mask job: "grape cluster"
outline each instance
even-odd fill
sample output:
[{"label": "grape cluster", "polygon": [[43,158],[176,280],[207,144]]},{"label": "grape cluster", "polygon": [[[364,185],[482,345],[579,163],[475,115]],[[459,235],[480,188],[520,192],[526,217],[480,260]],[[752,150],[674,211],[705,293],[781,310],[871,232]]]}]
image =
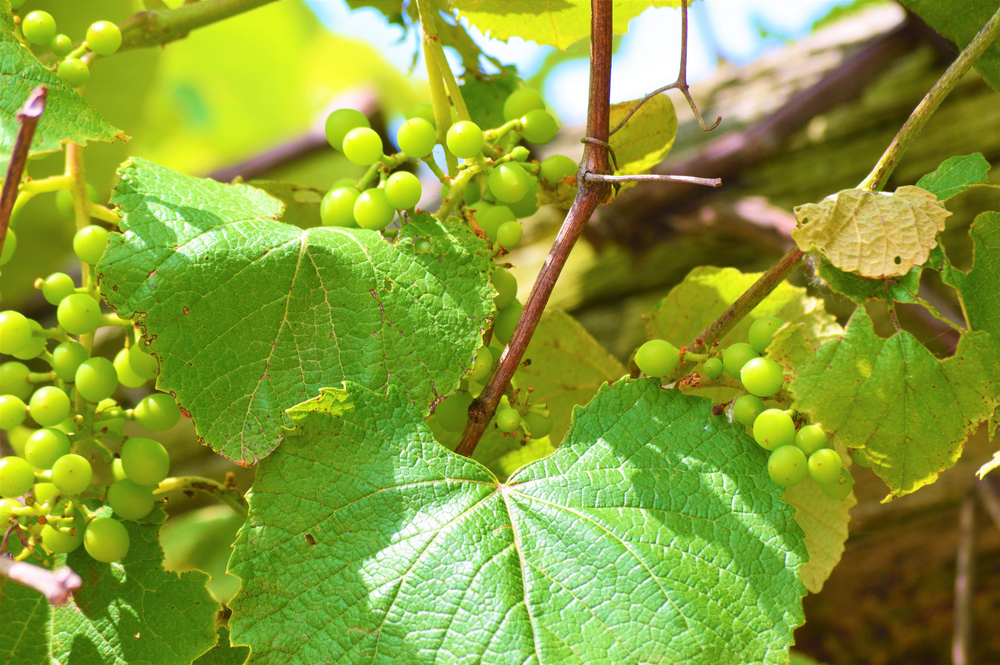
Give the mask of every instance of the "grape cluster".
[{"label": "grape cluster", "polygon": [[[454,107],[446,131],[440,132],[432,105],[423,103],[411,109],[395,135],[399,152],[388,155],[383,141],[362,113],[352,109],[337,109],[326,120],[325,131],[328,142],[354,163],[370,169],[359,181],[338,180],[322,199],[321,216],[324,226],[385,230],[399,214],[402,223],[424,196],[420,179],[401,167],[411,160],[425,162],[441,181],[444,202],[437,215],[442,222],[466,225],[492,245],[496,257],[505,256],[523,238],[522,220],[539,210],[539,193],[552,192],[576,176],[578,166],[571,158],[557,154],[540,162],[531,160],[529,148],[519,145],[522,139],[539,145],[553,140],[559,128],[540,95],[530,88],[519,88],[505,100],[502,125],[485,131],[472,120],[458,118]],[[482,389],[513,334],[524,308],[517,297],[517,280],[507,269],[510,264],[497,264],[492,273],[495,312],[491,337],[498,345],[483,344],[459,390],[437,403],[434,412],[442,429],[459,433],[466,427],[468,407]],[[495,427],[507,435],[524,434],[523,440],[545,437],[552,428],[550,413],[544,405],[533,405],[517,396],[516,388],[505,398],[495,417]],[[435,151],[451,160],[463,160],[446,176],[435,161]],[[425,253],[433,249],[429,240],[417,238],[414,242],[415,251]]]},{"label": "grape cluster", "polygon": [[35,9],[20,20],[21,33],[25,41],[36,46],[47,47],[57,59],[52,69],[69,87],[80,88],[87,83],[90,73],[87,61],[84,57],[89,53],[104,56],[110,56],[117,52],[122,44],[123,38],[120,29],[111,21],[97,21],[90,26],[86,33],[86,41],[75,47],[72,40],[65,34],[57,34],[57,24],[52,15],[45,11]]},{"label": "grape cluster", "polygon": [[[48,328],[14,310],[0,311],[0,353],[14,357],[0,364],[0,429],[5,430],[16,454],[0,458],[0,533],[17,532],[26,546],[19,556],[34,554],[40,558],[73,551],[82,545],[95,560],[109,563],[121,560],[129,549],[129,533],[118,519],[98,515],[95,511],[104,502],[119,519],[135,520],[146,516],[154,507],[154,490],[168,475],[170,461],[166,449],[154,439],[124,436],[125,421],[132,419],[153,432],[165,431],[175,425],[182,414],[171,395],[155,392],[141,399],[133,409],[125,409],[113,398],[120,385],[135,389],[156,378],[159,369],[157,360],[143,351],[144,342],[138,333],[126,336],[128,344],[111,360],[92,353],[93,333],[102,326],[131,327],[128,323],[101,312],[98,292],[93,286],[78,286],[68,274],[56,273],[35,282],[47,302],[56,307],[57,326]],[[87,285],[94,280],[93,266],[102,258],[110,233],[97,225],[83,227],[73,238],[73,249],[84,265]]]}]

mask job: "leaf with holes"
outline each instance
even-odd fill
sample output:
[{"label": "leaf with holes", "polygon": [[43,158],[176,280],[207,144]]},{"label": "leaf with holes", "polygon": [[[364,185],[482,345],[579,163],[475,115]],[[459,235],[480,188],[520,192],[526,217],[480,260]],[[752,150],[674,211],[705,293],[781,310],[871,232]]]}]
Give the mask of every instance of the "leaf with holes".
[{"label": "leaf with holes", "polygon": [[[303,230],[277,221],[283,205],[258,189],[189,177],[138,158],[124,164],[113,201],[123,209],[122,235],[114,235],[98,268],[103,294],[122,317],[135,319],[152,341],[148,349],[160,361],[159,389],[174,393],[193,419],[199,435],[217,451],[242,464],[253,463],[277,447],[289,422],[283,411],[318,394],[319,388],[350,379],[377,391],[392,383],[401,385],[418,410],[426,410],[435,395],[451,393],[469,367],[492,309],[491,286],[488,277],[491,258],[485,244],[462,225],[441,225],[425,214],[416,215],[391,243],[374,231],[325,227]],[[421,254],[413,248],[415,237],[431,240],[431,251]]]},{"label": "leaf with holes", "polygon": [[[616,174],[629,175],[648,173],[652,168],[661,162],[670,150],[676,137],[678,123],[673,103],[666,94],[659,94],[649,100],[639,108],[619,130],[611,136],[609,142],[613,149],[617,163]],[[610,127],[616,127],[635,106],[640,100],[633,100],[612,105],[610,112]]]},{"label": "leaf with holes", "polygon": [[818,250],[838,269],[871,278],[882,278],[906,275],[913,266],[927,262],[930,251],[937,243],[936,235],[944,229],[946,219],[950,214],[933,194],[917,187],[903,186],[890,195],[851,188],[829,196],[819,203],[797,206],[794,211],[799,226],[790,234],[803,252]]},{"label": "leaf with holes", "polygon": [[[250,499],[250,516],[236,544],[229,570],[244,580],[230,622],[234,643],[251,646],[251,663],[427,663],[471,661],[489,663],[594,663],[683,662],[691,665],[748,662],[785,665],[794,627],[803,623],[799,570],[806,556],[802,536],[778,487],[766,476],[764,453],[742,430],[711,414],[711,402],[660,388],[653,380],[624,380],[602,390],[577,416],[558,451],[519,470],[504,484],[477,462],[451,453],[435,442],[420,415],[393,386],[385,397],[350,383],[290,410],[297,432],[262,463]],[[307,635],[286,629],[289,615],[309,630]]]}]

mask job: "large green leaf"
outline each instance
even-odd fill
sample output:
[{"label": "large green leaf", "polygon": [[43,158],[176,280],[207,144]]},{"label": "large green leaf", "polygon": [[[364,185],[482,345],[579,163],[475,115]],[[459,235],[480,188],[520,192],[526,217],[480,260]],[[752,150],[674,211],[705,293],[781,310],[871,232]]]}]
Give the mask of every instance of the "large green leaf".
[{"label": "large green leaf", "polygon": [[[793,629],[803,621],[798,570],[806,557],[801,533],[765,468],[765,455],[745,433],[722,418],[712,418],[710,401],[659,388],[653,380],[625,380],[603,389],[577,416],[559,451],[520,470],[503,484],[477,462],[452,454],[434,441],[418,412],[392,387],[386,398],[350,383],[291,410],[297,433],[262,463],[250,497],[251,515],[236,544],[230,570],[244,581],[230,622],[234,643],[251,645],[251,662],[284,663],[591,663],[787,663]],[[303,630],[287,630],[290,619]]]},{"label": "large green leaf", "polygon": [[[946,38],[963,48],[975,37],[1000,6],[999,0],[901,0],[901,4],[917,15]],[[1000,92],[1000,41],[994,41],[974,65],[993,89]]]},{"label": "large green leaf", "polygon": [[878,337],[864,308],[857,308],[842,338],[823,345],[807,360],[785,370],[792,378],[788,387],[794,397],[795,407],[846,447],[864,449],[875,473],[884,480],[893,494],[900,497],[934,481],[939,473],[955,465],[969,434],[993,413],[1000,401],[1000,355],[991,336],[983,331],[964,334],[953,357],[939,361],[906,330],[886,340]]},{"label": "large green leaf", "polygon": [[[122,563],[108,564],[95,561],[82,548],[59,560],[82,577],[83,583],[67,605],[52,609],[38,592],[0,578],[0,654],[8,655],[11,663],[57,663],[61,665],[135,665],[139,663],[154,663],[158,665],[188,665],[216,643],[215,614],[219,607],[205,589],[206,573],[194,572],[177,575],[163,571],[158,533],[167,515],[157,509],[141,522],[123,521],[130,535],[130,549]],[[46,657],[40,658],[42,644]]]},{"label": "large green leaf", "polygon": [[969,232],[973,242],[974,264],[968,275],[954,268],[946,269],[942,274],[945,281],[956,287],[960,292],[966,315],[973,330],[984,330],[992,333],[995,339],[1000,341],[1000,212],[987,212],[978,216],[971,227]]},{"label": "large green leaf", "polygon": [[935,194],[938,200],[947,200],[976,185],[990,185],[988,174],[991,166],[979,152],[969,155],[951,157],[942,162],[935,171],[925,175],[918,180],[916,186]]},{"label": "large green leaf", "polygon": [[81,97],[50,70],[46,68],[15,38],[13,18],[8,0],[0,0],[0,174],[6,169],[20,125],[15,116],[35,87],[42,85],[48,86],[46,108],[37,127],[30,151],[31,155],[57,151],[67,142],[85,145],[90,141],[129,140],[126,136],[85,103]]},{"label": "large green leaf", "polygon": [[[435,395],[451,393],[471,363],[492,306],[488,270],[491,260],[484,243],[461,225],[442,226],[425,214],[404,225],[394,243],[385,241],[378,232],[337,228],[300,229],[277,221],[282,204],[257,189],[185,176],[136,158],[123,166],[114,201],[123,208],[122,235],[114,235],[98,270],[104,295],[122,317],[135,318],[152,341],[149,349],[161,362],[158,388],[174,393],[195,422],[199,435],[216,450],[239,463],[250,464],[278,446],[288,421],[283,411],[316,395],[319,388],[349,379],[382,391],[389,382],[400,383],[419,410],[426,409]],[[431,240],[431,251],[418,254],[412,240],[418,236]]]}]

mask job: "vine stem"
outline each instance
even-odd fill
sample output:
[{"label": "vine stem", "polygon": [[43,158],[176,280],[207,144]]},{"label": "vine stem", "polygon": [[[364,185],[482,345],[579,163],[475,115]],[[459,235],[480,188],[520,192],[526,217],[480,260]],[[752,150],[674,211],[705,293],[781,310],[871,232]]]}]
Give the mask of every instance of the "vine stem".
[{"label": "vine stem", "polygon": [[[609,169],[608,151],[598,144],[586,142],[580,169],[578,193],[567,215],[550,252],[534,284],[516,328],[500,359],[499,364],[481,394],[470,406],[468,423],[456,450],[459,455],[471,456],[488,425],[506,388],[519,365],[556,282],[572,248],[595,209],[608,195],[610,187],[607,183],[586,180],[583,173],[607,173]],[[587,125],[587,136],[606,144],[609,135],[611,58],[612,54],[612,3],[607,0],[591,0],[591,33],[590,78]]]},{"label": "vine stem", "polygon": [[174,9],[144,11],[133,15],[119,25],[123,39],[119,51],[161,45],[186,37],[193,30],[270,3],[276,0],[201,0],[200,2],[186,3]]},{"label": "vine stem", "polygon": [[916,107],[895,137],[872,171],[857,188],[872,191],[878,191],[883,187],[899,160],[919,134],[929,119],[962,78],[985,51],[1000,35],[1000,9],[998,9],[973,40],[967,45]]},{"label": "vine stem", "polygon": [[[918,105],[882,155],[873,171],[858,185],[858,189],[877,191],[882,189],[896,165],[936,110],[962,77],[995,39],[1000,35],[1000,8],[948,68]],[[788,252],[751,286],[686,348],[697,351],[720,339],[777,287],[805,255],[797,246]],[[671,376],[680,376],[688,373],[694,364],[689,362],[681,362]]]},{"label": "vine stem", "polygon": [[45,595],[49,602],[55,606],[61,606],[67,602],[72,592],[82,586],[82,579],[67,566],[54,571],[28,563],[14,561],[0,554],[0,575],[34,589]]},{"label": "vine stem", "polygon": [[2,251],[18,190],[34,134],[46,104],[47,90],[46,86],[39,86],[32,91],[16,116],[21,125],[16,137],[0,195],[0,253]]},{"label": "vine stem", "polygon": [[420,20],[425,63],[428,75],[428,81],[430,86],[436,126],[438,143],[443,146],[449,174],[454,174],[457,169],[457,160],[447,148],[446,139],[446,133],[451,124],[450,105],[445,85],[444,76],[440,68],[439,61],[435,54],[435,47],[441,49],[435,19],[435,11],[428,0],[417,0],[417,7]]},{"label": "vine stem", "polygon": [[681,182],[712,187],[718,187],[722,185],[722,180],[719,178],[702,178],[689,176],[675,175],[642,174],[632,175],[610,175],[602,174],[588,173],[584,176],[587,180],[614,183],[618,183],[632,181],[648,181]]},{"label": "vine stem", "polygon": [[155,490],[153,494],[163,494],[171,491],[194,492],[199,492],[215,496],[223,503],[227,505],[239,516],[244,520],[247,519],[249,507],[245,497],[232,487],[207,478],[192,476],[184,476],[164,479]]}]

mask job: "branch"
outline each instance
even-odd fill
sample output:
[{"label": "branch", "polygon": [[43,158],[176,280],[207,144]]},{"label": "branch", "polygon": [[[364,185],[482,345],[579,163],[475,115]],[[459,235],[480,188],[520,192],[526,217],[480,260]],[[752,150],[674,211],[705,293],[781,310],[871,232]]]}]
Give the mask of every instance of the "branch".
[{"label": "branch", "polygon": [[[455,452],[471,457],[479,440],[486,429],[506,388],[519,365],[556,282],[572,248],[595,209],[607,197],[609,185],[580,178],[578,192],[543,267],[536,280],[513,335],[486,387],[469,408],[469,421]],[[610,112],[610,84],[612,45],[612,3],[607,0],[591,0],[592,15],[589,101],[588,105],[587,136],[600,142],[607,143]],[[593,142],[586,142],[582,162],[582,173],[605,173],[609,171],[608,150]]]},{"label": "branch", "polygon": [[191,4],[185,4],[175,9],[143,11],[128,18],[119,27],[122,33],[122,45],[119,51],[161,45],[186,37],[193,30],[267,4],[275,0],[202,0]]},{"label": "branch", "polygon": [[637,175],[608,175],[592,173],[587,172],[584,176],[586,180],[613,183],[618,183],[630,181],[642,181],[681,182],[712,187],[718,187],[722,185],[722,180],[718,178],[700,178],[688,176],[664,175],[653,174]]},{"label": "branch", "polygon": [[1000,34],[1000,7],[977,35],[965,48],[920,102],[896,136],[875,167],[858,188],[873,191],[881,190],[898,162],[922,130],[924,126],[944,100],[973,65]]},{"label": "branch", "polygon": [[961,508],[959,526],[959,539],[956,564],[954,622],[954,629],[952,647],[952,665],[965,665],[969,664],[970,644],[972,632],[972,605],[974,592],[975,554],[975,496],[970,492],[964,500]]},{"label": "branch", "polygon": [[82,586],[82,579],[68,567],[53,571],[28,563],[14,561],[5,556],[0,556],[0,576],[4,576],[14,581],[35,589],[44,595],[53,606],[61,606],[67,602],[72,592]]},{"label": "branch", "polygon": [[0,254],[2,252],[12,212],[35,130],[46,105],[47,89],[44,85],[32,90],[17,116],[21,126],[15,141],[0,195]]}]

